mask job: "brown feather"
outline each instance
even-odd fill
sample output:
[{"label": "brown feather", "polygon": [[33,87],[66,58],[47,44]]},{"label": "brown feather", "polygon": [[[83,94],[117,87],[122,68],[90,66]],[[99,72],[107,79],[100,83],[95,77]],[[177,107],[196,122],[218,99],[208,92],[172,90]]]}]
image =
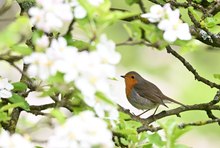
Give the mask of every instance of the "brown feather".
[{"label": "brown feather", "polygon": [[145,80],[141,80],[143,81],[139,81],[135,86],[134,84],[134,88],[139,95],[154,102],[158,104],[161,104],[167,107],[168,107],[163,101],[164,94],[163,96],[163,94],[157,86],[150,82]]}]

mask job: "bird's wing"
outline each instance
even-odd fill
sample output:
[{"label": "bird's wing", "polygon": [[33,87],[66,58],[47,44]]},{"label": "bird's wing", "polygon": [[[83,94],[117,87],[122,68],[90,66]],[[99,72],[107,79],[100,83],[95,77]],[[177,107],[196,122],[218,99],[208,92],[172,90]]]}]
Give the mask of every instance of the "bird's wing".
[{"label": "bird's wing", "polygon": [[153,102],[162,104],[163,105],[167,107],[164,103],[162,99],[164,96],[163,94],[157,86],[152,83],[148,81],[144,81],[144,82],[136,84],[134,87],[135,91],[142,97],[148,99]]}]

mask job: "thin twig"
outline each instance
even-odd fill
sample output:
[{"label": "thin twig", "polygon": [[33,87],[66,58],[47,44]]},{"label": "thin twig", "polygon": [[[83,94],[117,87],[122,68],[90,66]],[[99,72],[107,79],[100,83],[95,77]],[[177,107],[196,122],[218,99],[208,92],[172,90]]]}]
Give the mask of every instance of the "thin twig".
[{"label": "thin twig", "polygon": [[146,12],[143,1],[141,0],[139,0],[138,3],[139,6],[142,12],[142,13],[146,13]]},{"label": "thin twig", "polygon": [[174,50],[170,47],[172,46],[167,46],[166,48],[168,53],[172,54],[175,57],[180,61],[181,61],[184,66],[193,74],[196,80],[200,81],[209,86],[212,88],[214,87],[218,89],[220,89],[220,85],[210,81],[210,80],[207,79],[199,75],[195,68],[193,68],[193,66],[188,62],[180,55]]},{"label": "thin twig", "polygon": [[73,25],[75,21],[75,19],[72,19],[71,23],[70,24],[66,33],[66,35],[69,35],[71,32],[73,28]]},{"label": "thin twig", "polygon": [[190,126],[202,126],[208,124],[219,122],[218,123],[220,122],[220,119],[211,119],[213,120],[200,121],[187,123],[183,123],[178,125],[178,126],[180,129]]},{"label": "thin twig", "polygon": [[[220,120],[220,119],[211,119],[213,120],[200,121],[185,123],[181,123],[176,126],[180,129],[183,129],[189,126],[201,126],[209,124],[218,122],[219,124]],[[146,131],[156,132],[163,129],[161,126],[155,126],[157,127],[151,126],[143,126],[139,128],[138,127],[137,132],[140,133]]]}]

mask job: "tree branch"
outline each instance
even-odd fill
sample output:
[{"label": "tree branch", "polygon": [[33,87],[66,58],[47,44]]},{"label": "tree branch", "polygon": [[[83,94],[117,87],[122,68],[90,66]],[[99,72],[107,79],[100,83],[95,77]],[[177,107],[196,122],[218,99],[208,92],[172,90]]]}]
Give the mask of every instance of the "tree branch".
[{"label": "tree branch", "polygon": [[146,12],[143,1],[141,0],[139,0],[138,3],[139,6],[142,12],[142,13],[146,13]]},{"label": "tree branch", "polygon": [[[150,125],[150,124],[159,119],[174,115],[178,115],[181,113],[188,111],[196,110],[205,111],[209,117],[214,117],[209,113],[213,110],[220,110],[220,105],[214,105],[220,101],[220,91],[218,91],[215,96],[213,100],[207,103],[204,103],[192,105],[181,106],[174,109],[163,111],[157,114],[150,116],[147,118],[139,118],[138,116],[134,115],[128,110],[123,108],[124,107],[119,106],[119,111],[121,111],[127,114],[134,120],[142,123],[144,125],[136,130],[139,132],[142,132],[148,130],[152,132],[158,131],[159,130],[163,128],[159,127],[154,127]],[[211,120],[207,120],[207,123],[207,124],[216,122],[220,122],[220,120],[216,117]],[[189,125],[198,125],[199,121],[192,124],[191,122]],[[186,125],[188,126],[188,123],[184,123],[181,125]],[[202,125],[206,124],[206,122],[201,122],[200,124],[205,123]]]},{"label": "tree branch", "polygon": [[213,120],[200,121],[187,123],[183,123],[178,125],[179,128],[182,129],[189,126],[202,126],[208,124],[219,122],[218,123],[220,122],[220,119],[211,119]]}]

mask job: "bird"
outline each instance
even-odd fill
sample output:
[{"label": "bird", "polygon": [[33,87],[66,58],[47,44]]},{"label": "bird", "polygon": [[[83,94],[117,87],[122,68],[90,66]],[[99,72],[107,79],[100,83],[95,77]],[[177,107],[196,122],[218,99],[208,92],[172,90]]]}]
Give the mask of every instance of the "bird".
[{"label": "bird", "polygon": [[182,106],[186,106],[185,105],[179,102],[168,97],[162,93],[162,92],[156,85],[149,81],[143,78],[141,75],[134,71],[130,71],[130,72],[125,73],[127,74],[121,76],[125,81],[125,88],[126,96],[131,105],[138,109],[145,110],[144,112],[136,116],[138,116],[138,117],[142,115],[148,111],[154,108],[156,108],[153,114],[153,117],[156,112],[160,104],[168,108],[168,106],[164,103],[171,102],[178,104]]}]

